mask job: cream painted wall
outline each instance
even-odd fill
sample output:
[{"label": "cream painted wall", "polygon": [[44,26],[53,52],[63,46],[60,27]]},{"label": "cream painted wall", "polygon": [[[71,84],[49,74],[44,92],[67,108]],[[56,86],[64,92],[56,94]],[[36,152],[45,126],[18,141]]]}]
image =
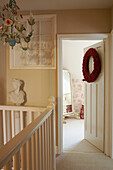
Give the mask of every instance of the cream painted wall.
[{"label": "cream painted wall", "polygon": [[[57,16],[57,33],[61,34],[62,33],[68,33],[66,34],[73,33],[106,33],[111,31],[111,9],[89,9],[85,10],[60,10],[42,11],[33,11],[34,14],[56,14]],[[25,12],[26,15],[29,12]]]},{"label": "cream painted wall", "polygon": [[0,104],[5,104],[6,102],[6,71],[7,73],[6,64],[6,55],[7,51],[6,50],[6,46],[1,44],[0,45]]},{"label": "cream painted wall", "polygon": [[[15,70],[9,69],[9,56],[8,56],[7,73],[7,93],[12,90],[12,86],[11,82],[12,78],[16,78],[24,81],[25,84],[24,89],[25,93],[26,91],[27,97],[27,101],[26,105],[48,105],[48,97],[51,96],[55,96],[56,98],[56,70],[36,70],[32,69],[26,70]],[[8,102],[8,97],[7,100]]]},{"label": "cream painted wall", "polygon": [[82,65],[84,53],[84,48],[92,45],[100,41],[94,41],[78,40],[63,40],[62,46],[63,62],[63,68],[69,70],[76,80],[77,79],[83,79],[82,69]]}]

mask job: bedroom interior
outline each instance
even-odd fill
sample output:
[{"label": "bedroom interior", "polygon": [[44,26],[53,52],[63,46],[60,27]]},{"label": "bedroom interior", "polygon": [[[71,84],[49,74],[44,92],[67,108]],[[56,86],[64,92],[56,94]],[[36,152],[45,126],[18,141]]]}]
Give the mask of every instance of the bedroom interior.
[{"label": "bedroom interior", "polygon": [[87,47],[102,41],[97,40],[93,41],[77,40],[63,40],[62,45],[62,49],[63,49],[62,53],[63,61],[63,150],[66,151],[88,152],[101,152],[101,151],[89,143],[88,141],[84,140],[84,113],[85,93],[84,89],[85,83],[85,81],[83,81],[84,77],[82,72],[82,68],[84,52],[84,48],[86,48]]}]

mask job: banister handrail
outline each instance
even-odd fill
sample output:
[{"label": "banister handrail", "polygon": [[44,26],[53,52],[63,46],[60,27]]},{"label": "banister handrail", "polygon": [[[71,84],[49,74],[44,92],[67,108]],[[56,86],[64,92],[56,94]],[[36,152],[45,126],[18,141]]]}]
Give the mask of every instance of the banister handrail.
[{"label": "banister handrail", "polygon": [[48,107],[46,106],[30,106],[24,105],[26,106],[21,106],[7,105],[0,105],[0,110],[3,110],[4,109],[8,111],[12,110],[17,111],[27,111],[25,112],[30,111],[42,111]]},{"label": "banister handrail", "polygon": [[[44,112],[31,123],[26,127],[18,134],[3,146],[0,149],[0,168],[1,168],[6,165],[9,160],[10,162],[11,157],[19,151],[19,150],[27,141],[35,132],[41,125],[51,114],[53,110],[53,108],[47,108]],[[2,105],[1,107],[0,105],[0,110],[1,108],[3,109]],[[23,106],[19,106],[20,109]],[[13,107],[12,105],[10,109],[12,108]],[[10,107],[9,105],[8,107]],[[25,107],[24,108],[25,110]]]}]

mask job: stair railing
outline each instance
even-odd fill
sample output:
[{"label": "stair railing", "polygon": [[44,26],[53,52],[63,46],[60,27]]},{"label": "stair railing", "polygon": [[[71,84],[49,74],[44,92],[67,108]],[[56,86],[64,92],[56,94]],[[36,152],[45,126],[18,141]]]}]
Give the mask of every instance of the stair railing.
[{"label": "stair railing", "polygon": [[7,143],[7,142],[22,130],[37,117],[48,107],[43,107],[39,106],[37,107],[23,106],[14,106],[0,105],[0,135],[0,146]]},{"label": "stair railing", "polygon": [[16,170],[21,170],[19,169],[26,170],[56,170],[55,153],[55,110],[54,105],[50,105],[46,110],[41,113],[39,117],[38,117],[33,121],[26,127],[8,142],[0,148],[0,169],[9,170],[13,169]]}]

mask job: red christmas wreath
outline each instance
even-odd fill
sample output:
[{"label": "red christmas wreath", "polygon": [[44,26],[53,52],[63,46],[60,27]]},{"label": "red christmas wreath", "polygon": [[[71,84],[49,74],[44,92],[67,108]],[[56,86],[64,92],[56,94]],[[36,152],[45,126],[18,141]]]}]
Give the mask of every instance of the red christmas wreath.
[{"label": "red christmas wreath", "polygon": [[[97,52],[94,48],[90,48],[85,54],[83,60],[83,65],[82,69],[85,81],[89,82],[87,83],[94,82],[96,80],[101,70],[101,64],[99,56]],[[93,57],[94,65],[94,69],[90,75],[89,70],[89,60],[91,56]]]}]

